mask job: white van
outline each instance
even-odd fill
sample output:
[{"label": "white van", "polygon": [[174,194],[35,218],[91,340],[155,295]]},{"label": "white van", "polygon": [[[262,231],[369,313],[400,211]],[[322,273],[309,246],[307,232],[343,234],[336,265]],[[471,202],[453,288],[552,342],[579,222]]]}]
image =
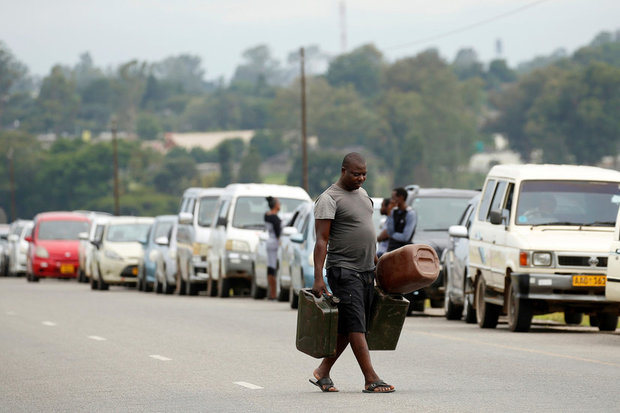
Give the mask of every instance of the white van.
[{"label": "white van", "polygon": [[223,192],[223,188],[205,188],[194,187],[184,190],[178,215],[179,222],[176,239],[177,243],[177,257],[176,262],[177,266],[176,281],[176,292],[180,294],[196,295],[199,289],[206,288],[207,278],[207,256],[212,225],[217,209],[217,204],[220,196]]},{"label": "white van", "polygon": [[210,240],[210,246],[208,254],[209,278],[207,290],[209,295],[217,295],[221,297],[228,297],[232,288],[237,294],[246,289],[256,288],[255,281],[255,256],[260,234],[264,229],[264,215],[268,208],[266,197],[271,196],[279,199],[281,206],[280,215],[284,216],[292,212],[300,203],[312,200],[302,187],[268,184],[229,184],[220,197],[218,205],[218,212],[214,222]]},{"label": "white van", "polygon": [[564,311],[566,324],[580,324],[584,313],[590,314],[590,321],[604,331],[612,331],[616,328],[620,303],[606,300],[605,293],[608,254],[613,235],[620,194],[620,172],[587,166],[557,165],[499,165],[492,168],[486,179],[480,203],[470,230],[469,253],[469,271],[474,287],[474,302],[478,324],[483,328],[495,328],[500,314],[506,313],[511,331],[529,331],[533,315]]},{"label": "white van", "polygon": [[[616,220],[615,229],[608,259],[607,280],[605,293],[607,300],[620,301],[620,209],[619,207]],[[620,199],[618,199],[619,203]]]}]

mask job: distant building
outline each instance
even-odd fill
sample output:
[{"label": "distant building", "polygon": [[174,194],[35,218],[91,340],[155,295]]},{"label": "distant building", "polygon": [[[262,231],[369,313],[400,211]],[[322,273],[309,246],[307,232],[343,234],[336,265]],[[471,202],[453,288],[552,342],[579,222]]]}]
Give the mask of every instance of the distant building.
[{"label": "distant building", "polygon": [[198,133],[175,133],[171,132],[165,134],[165,144],[166,148],[179,147],[184,148],[188,151],[195,147],[199,147],[207,151],[214,149],[222,142],[229,139],[238,138],[242,139],[247,145],[255,134],[255,130],[238,130],[236,131],[200,132]]}]

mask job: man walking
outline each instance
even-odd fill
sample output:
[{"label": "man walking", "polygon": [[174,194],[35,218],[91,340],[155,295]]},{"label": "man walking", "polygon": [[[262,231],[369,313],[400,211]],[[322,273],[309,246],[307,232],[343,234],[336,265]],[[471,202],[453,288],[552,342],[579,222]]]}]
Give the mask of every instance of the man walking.
[{"label": "man walking", "polygon": [[404,188],[398,187],[393,190],[392,195],[392,200],[395,207],[388,216],[387,221],[387,231],[389,238],[387,252],[392,251],[405,245],[411,244],[413,235],[417,222],[417,216],[414,210],[406,205],[407,192]]},{"label": "man walking", "polygon": [[343,158],[340,179],[320,195],[315,204],[315,218],[316,242],[314,250],[314,284],[312,290],[317,297],[329,293],[323,279],[323,263],[325,263],[329,285],[334,295],[340,299],[338,306],[339,313],[337,351],[335,356],[324,358],[319,366],[313,373],[315,380],[309,380],[324,392],[333,392],[338,391],[330,377],[330,370],[349,343],[364,375],[365,383],[363,392],[372,393],[386,393],[394,391],[394,387],[389,385],[379,378],[372,365],[365,335],[374,291],[374,282],[376,258],[375,230],[372,220],[373,208],[371,199],[361,186],[366,179],[367,171],[365,159],[359,153],[349,153]]}]

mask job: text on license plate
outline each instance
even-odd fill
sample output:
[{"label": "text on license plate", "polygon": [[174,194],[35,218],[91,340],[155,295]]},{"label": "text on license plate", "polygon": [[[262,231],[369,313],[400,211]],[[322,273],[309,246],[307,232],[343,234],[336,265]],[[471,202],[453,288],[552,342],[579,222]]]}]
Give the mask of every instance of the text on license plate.
[{"label": "text on license plate", "polygon": [[72,264],[61,264],[60,269],[61,274],[69,274],[74,272],[74,265]]},{"label": "text on license plate", "polygon": [[606,275],[574,275],[572,279],[572,285],[575,286],[593,287],[600,286],[606,286]]}]

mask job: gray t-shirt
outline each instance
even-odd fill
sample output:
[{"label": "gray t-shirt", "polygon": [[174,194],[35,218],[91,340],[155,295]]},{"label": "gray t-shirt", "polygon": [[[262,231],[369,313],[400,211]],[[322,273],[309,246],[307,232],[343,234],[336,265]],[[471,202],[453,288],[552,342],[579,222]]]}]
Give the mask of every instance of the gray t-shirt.
[{"label": "gray t-shirt", "polygon": [[353,191],[348,191],[333,184],[318,197],[315,203],[314,213],[315,219],[327,219],[332,220],[328,244],[326,268],[335,267],[342,267],[361,272],[374,270],[375,266],[374,260],[376,252],[376,234],[372,219],[373,209],[372,201],[363,187]]}]

